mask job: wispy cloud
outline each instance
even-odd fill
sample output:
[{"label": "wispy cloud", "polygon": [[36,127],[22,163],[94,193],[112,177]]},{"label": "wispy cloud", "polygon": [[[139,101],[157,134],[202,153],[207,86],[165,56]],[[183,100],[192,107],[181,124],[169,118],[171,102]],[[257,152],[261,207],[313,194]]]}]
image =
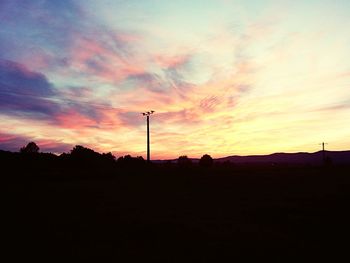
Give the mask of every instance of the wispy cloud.
[{"label": "wispy cloud", "polygon": [[[25,66],[15,62],[4,60],[0,60],[0,105],[1,113],[24,118],[39,119],[64,128],[72,128],[97,127],[106,120],[104,111],[112,109],[106,102],[91,98],[92,90],[86,87],[77,87],[68,89],[63,92],[59,91],[43,74],[29,70]],[[82,101],[82,96],[86,99]]]},{"label": "wispy cloud", "polygon": [[[10,151],[17,152],[21,149],[20,148],[26,145],[30,142],[33,141],[33,138],[9,133],[4,133],[0,132],[0,149]],[[42,152],[50,152],[59,154],[63,152],[68,152],[72,149],[72,145],[67,144],[61,141],[57,140],[39,139],[40,140],[36,140],[36,142]]]},{"label": "wispy cloud", "polygon": [[28,70],[25,66],[8,60],[0,60],[0,108],[2,113],[14,114],[37,115],[37,117],[49,117],[55,114],[59,110],[60,106],[56,103],[49,100],[51,98],[56,94],[54,87],[47,79],[44,75],[39,73]]}]

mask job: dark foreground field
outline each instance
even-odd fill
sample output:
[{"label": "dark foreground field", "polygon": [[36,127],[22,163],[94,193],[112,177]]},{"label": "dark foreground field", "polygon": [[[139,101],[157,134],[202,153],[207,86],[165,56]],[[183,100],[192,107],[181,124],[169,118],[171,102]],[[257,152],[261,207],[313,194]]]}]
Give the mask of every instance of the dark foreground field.
[{"label": "dark foreground field", "polygon": [[59,173],[53,177],[49,175],[12,177],[9,171],[5,182],[5,196],[2,217],[5,218],[3,238],[6,244],[2,246],[13,259],[42,259],[48,262],[65,259],[104,261],[111,259],[116,262],[146,261],[154,262],[240,262],[245,259],[252,259],[256,262],[265,259],[277,259],[281,262],[315,262],[322,258],[339,262],[338,258],[343,258],[343,262],[349,262],[349,229],[350,174],[348,169],[297,168],[299,169],[241,170],[215,174],[215,170],[203,172],[196,170],[189,172],[180,169],[170,174],[165,171],[143,170],[144,174],[119,174],[86,179],[83,174],[79,177],[70,177],[66,174],[61,178]]}]

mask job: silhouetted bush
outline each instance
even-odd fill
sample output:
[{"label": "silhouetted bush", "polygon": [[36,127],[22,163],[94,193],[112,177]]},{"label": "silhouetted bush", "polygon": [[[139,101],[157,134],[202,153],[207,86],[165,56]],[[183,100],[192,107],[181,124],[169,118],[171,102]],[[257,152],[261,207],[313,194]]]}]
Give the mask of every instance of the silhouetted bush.
[{"label": "silhouetted bush", "polygon": [[20,153],[30,154],[37,153],[38,153],[40,149],[35,142],[31,142],[29,143],[25,146],[20,149]]},{"label": "silhouetted bush", "polygon": [[212,166],[213,164],[213,159],[210,155],[206,154],[202,156],[199,162],[199,164],[202,168],[203,167],[207,168]]},{"label": "silhouetted bush", "polygon": [[117,162],[115,156],[111,152],[107,153],[103,153],[101,154],[89,148],[80,145],[76,145],[69,153],[64,153],[59,156],[60,167],[65,170],[73,170],[78,173],[82,172],[86,173],[87,172],[89,173],[93,171],[98,172],[106,171],[110,171],[114,170]]},{"label": "silhouetted bush", "polygon": [[116,157],[110,152],[106,153],[104,153],[102,154],[102,158],[107,161],[114,162],[116,161]]},{"label": "silhouetted bush", "polygon": [[145,165],[145,161],[143,157],[142,156],[134,157],[130,156],[132,155],[126,155],[123,157],[119,157],[117,161],[118,165],[122,166],[123,167],[132,167],[134,168],[139,167]]},{"label": "silhouetted bush", "polygon": [[88,159],[92,160],[94,159],[98,159],[100,156],[100,154],[91,149],[78,145],[76,145],[71,151],[71,153],[70,153],[73,158]]},{"label": "silhouetted bush", "polygon": [[177,161],[177,162],[180,168],[181,167],[189,167],[192,163],[192,161],[185,155],[181,156],[180,156]]}]

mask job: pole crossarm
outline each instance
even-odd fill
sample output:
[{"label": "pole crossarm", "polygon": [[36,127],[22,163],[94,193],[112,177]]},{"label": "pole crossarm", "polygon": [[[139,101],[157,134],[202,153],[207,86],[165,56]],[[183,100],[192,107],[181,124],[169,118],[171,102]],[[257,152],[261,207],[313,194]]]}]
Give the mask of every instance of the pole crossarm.
[{"label": "pole crossarm", "polygon": [[148,116],[152,115],[155,111],[152,110],[150,111],[140,113],[144,116]]}]

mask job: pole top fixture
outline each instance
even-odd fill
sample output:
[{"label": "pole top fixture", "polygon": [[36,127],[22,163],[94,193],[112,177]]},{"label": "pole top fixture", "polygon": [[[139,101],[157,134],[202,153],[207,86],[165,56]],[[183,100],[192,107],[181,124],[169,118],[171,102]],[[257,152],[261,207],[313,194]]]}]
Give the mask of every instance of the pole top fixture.
[{"label": "pole top fixture", "polygon": [[156,111],[153,110],[149,111],[140,113],[144,116],[149,116],[155,112]]}]

